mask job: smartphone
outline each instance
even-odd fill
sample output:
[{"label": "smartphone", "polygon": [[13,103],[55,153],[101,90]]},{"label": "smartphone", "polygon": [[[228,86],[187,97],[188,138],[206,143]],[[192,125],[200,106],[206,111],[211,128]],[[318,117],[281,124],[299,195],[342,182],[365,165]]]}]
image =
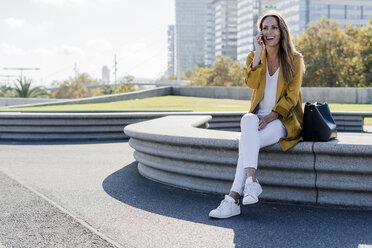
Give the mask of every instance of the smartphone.
[{"label": "smartphone", "polygon": [[261,36],[261,37],[262,44],[266,44],[265,43],[263,36]]}]

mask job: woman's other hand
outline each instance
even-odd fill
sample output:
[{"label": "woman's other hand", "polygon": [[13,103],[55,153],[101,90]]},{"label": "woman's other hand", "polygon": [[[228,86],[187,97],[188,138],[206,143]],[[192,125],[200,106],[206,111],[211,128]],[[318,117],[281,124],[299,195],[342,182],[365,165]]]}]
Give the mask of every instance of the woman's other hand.
[{"label": "woman's other hand", "polygon": [[257,130],[263,130],[266,126],[267,124],[276,119],[279,117],[279,114],[273,111],[274,112],[272,112],[268,115],[264,117],[260,116],[258,116],[259,120],[259,129]]}]

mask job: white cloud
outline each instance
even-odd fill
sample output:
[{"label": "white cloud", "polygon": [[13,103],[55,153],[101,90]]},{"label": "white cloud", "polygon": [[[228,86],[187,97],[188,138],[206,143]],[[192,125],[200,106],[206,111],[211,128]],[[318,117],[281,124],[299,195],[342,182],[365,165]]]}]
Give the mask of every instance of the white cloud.
[{"label": "white cloud", "polygon": [[54,5],[59,5],[64,3],[66,1],[64,0],[32,0],[32,2],[37,3],[45,4]]},{"label": "white cloud", "polygon": [[107,40],[103,38],[92,38],[87,41],[87,45],[88,49],[92,49],[94,51],[113,51],[113,45]]},{"label": "white cloud", "polygon": [[32,0],[32,2],[41,4],[54,5],[72,4],[80,4],[89,3],[89,0]]},{"label": "white cloud", "polygon": [[25,26],[26,26],[27,22],[26,21],[22,19],[18,19],[10,17],[11,18],[7,18],[2,21],[7,25],[12,28],[21,28]]},{"label": "white cloud", "polygon": [[51,28],[53,27],[54,23],[51,21],[45,21],[36,25],[36,30],[41,33],[45,33],[46,32]]},{"label": "white cloud", "polygon": [[54,50],[56,51],[60,54],[67,56],[84,56],[85,53],[84,52],[82,48],[66,45],[62,45],[62,46]]},{"label": "white cloud", "polygon": [[22,49],[15,47],[17,46],[15,46],[4,42],[0,44],[0,52],[5,54],[16,55],[24,55],[25,53],[26,52]]},{"label": "white cloud", "polygon": [[17,47],[14,45],[3,42],[3,43],[0,44],[0,53],[3,53],[8,55],[21,56],[29,55],[36,56],[40,56],[44,57],[48,56],[52,57],[53,56],[84,56],[85,54],[82,48],[66,45],[62,45],[58,47],[48,49],[44,48],[24,49]]},{"label": "white cloud", "polygon": [[110,3],[119,2],[119,0],[97,0],[97,2],[102,3]]},{"label": "white cloud", "polygon": [[119,53],[119,57],[125,57],[136,58],[138,54],[143,54],[143,53],[146,49],[146,44],[142,42],[136,42],[138,43],[133,43],[125,47],[126,48]]}]

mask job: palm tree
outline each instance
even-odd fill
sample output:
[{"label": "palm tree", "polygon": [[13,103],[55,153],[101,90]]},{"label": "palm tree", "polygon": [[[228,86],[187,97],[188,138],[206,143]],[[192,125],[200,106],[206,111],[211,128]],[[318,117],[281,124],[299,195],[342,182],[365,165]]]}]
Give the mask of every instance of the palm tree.
[{"label": "palm tree", "polygon": [[31,88],[32,80],[25,77],[24,78],[20,77],[20,78],[15,81],[17,81],[14,88],[15,96],[15,97],[28,98],[36,97],[40,96],[47,95],[47,92],[41,87],[35,87]]}]

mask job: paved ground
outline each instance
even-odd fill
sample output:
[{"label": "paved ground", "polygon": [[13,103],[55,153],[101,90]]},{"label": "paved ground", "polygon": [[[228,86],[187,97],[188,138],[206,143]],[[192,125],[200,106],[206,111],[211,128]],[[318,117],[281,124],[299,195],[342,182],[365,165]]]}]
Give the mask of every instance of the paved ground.
[{"label": "paved ground", "polygon": [[139,175],[132,155],[133,151],[126,142],[82,143],[23,143],[1,142],[0,150],[0,248],[9,247],[235,247],[372,247],[372,210],[362,210],[267,203],[261,203],[247,207],[243,207],[241,216],[225,220],[208,219],[208,212],[219,204],[222,196],[213,196],[177,189],[150,181]]}]

